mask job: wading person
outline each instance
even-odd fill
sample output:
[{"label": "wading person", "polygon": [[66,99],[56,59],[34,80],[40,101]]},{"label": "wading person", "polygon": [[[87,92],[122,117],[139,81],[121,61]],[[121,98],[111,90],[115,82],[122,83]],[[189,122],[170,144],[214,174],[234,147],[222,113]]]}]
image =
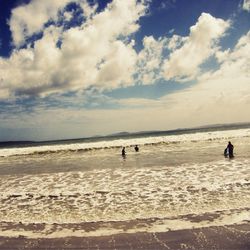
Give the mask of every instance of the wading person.
[{"label": "wading person", "polygon": [[233,152],[234,148],[234,147],[231,143],[229,140],[227,148],[229,158],[233,158],[234,156]]},{"label": "wading person", "polygon": [[122,156],[125,157],[126,156],[125,147],[123,147],[122,150]]}]

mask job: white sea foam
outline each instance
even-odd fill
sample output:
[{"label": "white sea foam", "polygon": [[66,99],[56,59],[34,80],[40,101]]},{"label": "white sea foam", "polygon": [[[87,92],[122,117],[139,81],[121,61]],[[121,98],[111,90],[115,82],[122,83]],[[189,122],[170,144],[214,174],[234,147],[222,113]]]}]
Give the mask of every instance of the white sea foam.
[{"label": "white sea foam", "polygon": [[35,175],[5,176],[1,178],[0,191],[0,221],[5,221],[29,223],[37,222],[42,223],[73,223],[97,221],[118,221],[157,217],[159,218],[174,217],[187,214],[199,214],[221,210],[231,210],[248,208],[250,201],[250,194],[249,190],[250,180],[250,161],[246,160],[239,162],[222,160],[217,162],[190,165],[184,164],[178,167],[161,167],[134,169],[111,169],[95,170],[84,172],[73,172]]},{"label": "white sea foam", "polygon": [[244,137],[250,137],[250,129],[238,129],[236,130],[215,131],[211,132],[200,132],[188,134],[175,135],[159,136],[154,136],[142,138],[124,139],[103,141],[93,142],[75,143],[67,144],[51,145],[37,146],[28,147],[12,148],[8,148],[0,149],[0,157],[5,157],[15,155],[25,155],[29,154],[50,152],[67,151],[71,150],[73,151],[91,149],[99,149],[117,147],[127,146],[139,144],[138,145],[154,144],[161,143],[187,142],[196,141],[201,141],[221,139],[228,139]]}]

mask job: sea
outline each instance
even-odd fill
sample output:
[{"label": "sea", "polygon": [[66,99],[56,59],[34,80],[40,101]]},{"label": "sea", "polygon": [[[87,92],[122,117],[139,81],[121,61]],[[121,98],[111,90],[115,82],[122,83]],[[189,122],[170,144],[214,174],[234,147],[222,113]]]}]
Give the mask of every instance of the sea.
[{"label": "sea", "polygon": [[[103,235],[121,232],[121,228],[112,228],[112,223],[117,222],[141,221],[122,230],[129,232],[160,231],[249,223],[250,217],[250,125],[243,126],[225,126],[132,134],[72,140],[41,142],[24,142],[0,143],[0,236],[13,236],[24,235],[30,237],[61,237],[67,235],[76,236]],[[68,226],[66,232],[63,225],[73,225],[84,223],[99,223],[105,223],[105,230],[99,227],[94,230],[74,229],[70,230]],[[6,227],[10,225],[23,225],[40,224],[47,225],[38,231],[14,227]],[[223,154],[229,140],[234,146],[234,159],[226,158]],[[126,157],[121,156],[122,146],[126,148]],[[52,225],[58,225],[56,233],[51,231]],[[134,150],[135,144],[139,146],[139,153]]]}]

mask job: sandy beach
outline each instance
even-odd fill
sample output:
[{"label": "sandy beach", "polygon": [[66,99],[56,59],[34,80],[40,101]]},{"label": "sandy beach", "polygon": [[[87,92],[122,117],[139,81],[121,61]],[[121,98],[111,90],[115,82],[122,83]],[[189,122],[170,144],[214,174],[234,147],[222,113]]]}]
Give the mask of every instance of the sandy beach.
[{"label": "sandy beach", "polygon": [[[231,249],[246,250],[250,248],[250,223],[238,225],[208,227],[196,229],[189,229],[156,233],[152,232],[126,233],[121,233],[107,236],[75,237],[43,238],[30,238],[20,235],[16,237],[0,237],[0,249],[73,249],[198,249]],[[90,231],[100,226],[100,223],[86,223],[88,224],[69,225],[77,230],[83,228]],[[19,225],[27,230],[40,231],[45,225],[34,225]],[[113,227],[128,227],[132,225],[120,223],[114,223]],[[14,226],[8,223],[6,225],[6,230]],[[67,228],[67,224],[63,226]]]}]

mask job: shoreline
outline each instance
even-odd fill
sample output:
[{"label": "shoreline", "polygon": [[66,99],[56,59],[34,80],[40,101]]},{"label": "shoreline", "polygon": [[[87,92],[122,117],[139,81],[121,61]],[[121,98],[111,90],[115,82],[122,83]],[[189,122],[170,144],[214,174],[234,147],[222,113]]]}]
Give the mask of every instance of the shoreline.
[{"label": "shoreline", "polygon": [[[250,249],[250,222],[239,224],[240,225],[220,226],[215,226],[192,229],[183,229],[175,231],[159,232],[148,232],[126,233],[121,233],[112,235],[104,236],[76,237],[66,236],[62,238],[28,238],[21,235],[18,237],[0,237],[0,249],[50,249],[174,249],[222,249],[233,249],[244,250]],[[35,226],[33,224],[33,230],[35,230]]]}]

